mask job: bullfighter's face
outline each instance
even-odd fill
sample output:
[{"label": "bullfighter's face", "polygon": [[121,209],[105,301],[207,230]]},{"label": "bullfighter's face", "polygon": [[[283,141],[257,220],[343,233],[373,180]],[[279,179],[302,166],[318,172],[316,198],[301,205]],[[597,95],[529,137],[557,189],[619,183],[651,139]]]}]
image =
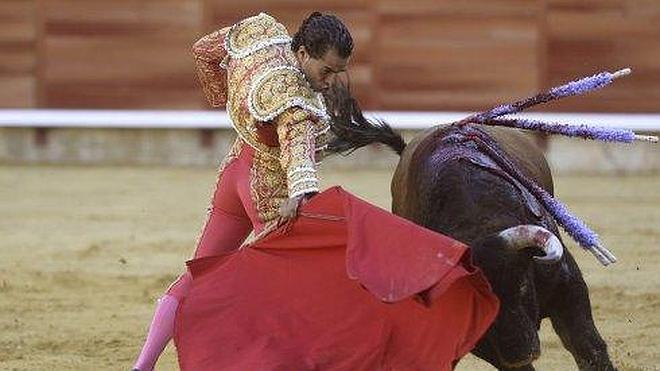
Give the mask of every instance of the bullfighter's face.
[{"label": "bullfighter's face", "polygon": [[318,92],[325,93],[336,84],[341,83],[345,83],[345,74],[348,62],[350,57],[342,58],[333,48],[329,48],[321,58],[313,58],[307,51],[304,46],[301,46],[296,53],[296,56],[300,67],[313,90]]}]

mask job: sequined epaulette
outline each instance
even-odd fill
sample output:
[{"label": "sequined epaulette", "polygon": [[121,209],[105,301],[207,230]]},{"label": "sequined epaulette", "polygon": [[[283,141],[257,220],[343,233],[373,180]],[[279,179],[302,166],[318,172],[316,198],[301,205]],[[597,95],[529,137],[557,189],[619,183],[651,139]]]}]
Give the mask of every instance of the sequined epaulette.
[{"label": "sequined epaulette", "polygon": [[267,122],[272,120],[286,110],[295,106],[300,107],[315,115],[322,120],[328,119],[326,109],[321,95],[313,91],[307,82],[302,72],[293,66],[278,66],[266,70],[254,80],[248,96],[248,107],[250,112],[257,121]]},{"label": "sequined epaulette", "polygon": [[225,38],[225,47],[231,58],[244,58],[259,50],[272,45],[287,43],[291,42],[291,38],[284,26],[271,16],[265,13],[262,13],[245,19],[232,26]]}]

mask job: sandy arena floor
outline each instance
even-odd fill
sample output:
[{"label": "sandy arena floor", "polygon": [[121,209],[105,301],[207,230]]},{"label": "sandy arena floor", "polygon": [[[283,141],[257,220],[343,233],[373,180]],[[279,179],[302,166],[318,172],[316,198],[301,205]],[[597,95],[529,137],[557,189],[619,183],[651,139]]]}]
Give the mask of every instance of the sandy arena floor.
[{"label": "sandy arena floor", "polygon": [[[81,167],[0,167],[0,370],[128,370],[137,354],[150,320],[155,300],[182,269],[184,261],[189,258],[204,217],[215,175],[214,170],[128,167],[87,168]],[[660,364],[660,176],[647,177],[564,177],[557,180],[558,195],[578,215],[584,218],[601,236],[603,241],[621,260],[611,268],[604,269],[589,254],[569,245],[580,264],[590,288],[597,326],[609,345],[611,355],[621,370],[658,370]],[[324,184],[338,184],[384,207],[388,208],[390,171],[325,172]],[[571,356],[564,350],[548,324],[544,323],[542,330],[543,355],[536,365],[539,370],[575,370]],[[177,370],[175,353],[170,345],[161,358],[158,370]],[[460,363],[459,370],[491,370],[484,362],[470,356]]]}]

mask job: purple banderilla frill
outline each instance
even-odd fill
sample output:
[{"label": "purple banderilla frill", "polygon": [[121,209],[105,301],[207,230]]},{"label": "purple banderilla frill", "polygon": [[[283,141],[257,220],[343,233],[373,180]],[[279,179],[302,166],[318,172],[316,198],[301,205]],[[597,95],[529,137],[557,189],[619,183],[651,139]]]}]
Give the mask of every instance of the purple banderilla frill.
[{"label": "purple banderilla frill", "polygon": [[566,136],[597,140],[609,142],[616,142],[631,143],[637,139],[636,135],[633,131],[628,129],[599,127],[583,124],[575,125],[550,122],[524,118],[517,118],[513,119],[507,118],[494,118],[480,123],[493,126],[503,126],[528,130],[538,131],[549,134],[558,134]]},{"label": "purple banderilla frill", "polygon": [[508,157],[504,151],[488,136],[480,130],[468,130],[471,139],[475,141],[481,150],[497,163],[504,171],[525,186],[544,206],[558,223],[578,244],[592,253],[602,264],[606,266],[612,263],[616,262],[616,257],[605,248],[601,244],[596,233],[594,232],[579,219],[571,214],[565,206],[532,180],[523,174]]},{"label": "purple banderilla frill", "polygon": [[[496,106],[490,110],[472,115],[455,124],[460,125],[475,123],[487,125],[500,126],[539,131],[552,134],[557,134],[588,139],[629,143],[638,140],[657,142],[659,138],[652,136],[637,135],[629,129],[598,127],[584,125],[562,124],[522,118],[503,118],[505,116],[519,113],[530,107],[567,97],[579,95],[605,87],[615,79],[629,74],[631,70],[627,68],[614,73],[603,72],[567,83],[531,97],[509,104]],[[592,252],[603,265],[613,264],[617,260],[608,250],[601,246],[596,233],[578,218],[572,215],[562,203],[557,200],[531,180],[522,175],[495,144],[486,141],[481,143],[494,159],[511,175],[520,181],[542,202],[558,223],[578,244]]]},{"label": "purple banderilla frill", "polygon": [[487,125],[512,127],[522,129],[539,131],[551,134],[558,134],[573,137],[605,141],[630,143],[636,140],[640,140],[652,142],[657,142],[658,138],[654,136],[638,135],[631,130],[620,128],[612,128],[584,125],[578,125],[548,122],[523,118],[501,118],[505,116],[515,114],[533,106],[567,97],[581,95],[605,87],[617,78],[627,75],[632,71],[627,68],[614,73],[603,72],[587,77],[553,88],[548,91],[510,104],[500,105],[484,112],[473,115],[461,121],[461,123],[474,122]]},{"label": "purple banderilla frill", "polygon": [[514,103],[497,106],[488,111],[480,113],[469,117],[470,121],[475,122],[479,122],[498,117],[518,113],[528,108],[536,105],[571,96],[581,95],[591,91],[599,89],[609,84],[615,79],[626,75],[630,73],[631,69],[624,69],[614,73],[602,72],[589,77],[582,78],[551,89],[549,91],[540,93],[534,96],[521,100]]}]

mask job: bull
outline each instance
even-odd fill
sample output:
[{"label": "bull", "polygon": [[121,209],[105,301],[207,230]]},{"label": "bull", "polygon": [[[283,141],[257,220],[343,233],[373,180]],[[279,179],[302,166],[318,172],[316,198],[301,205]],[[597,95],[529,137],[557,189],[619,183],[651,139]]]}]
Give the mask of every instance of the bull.
[{"label": "bull", "polygon": [[331,152],[347,154],[360,147],[374,143],[385,144],[401,156],[391,183],[392,212],[425,227],[464,242],[471,247],[474,263],[484,272],[501,303],[500,311],[494,323],[471,352],[500,370],[534,370],[533,363],[541,354],[538,332],[542,319],[549,318],[564,347],[573,355],[579,370],[615,370],[608,354],[607,348],[594,323],[587,286],[574,259],[561,240],[554,218],[524,184],[503,169],[483,143],[497,145],[514,167],[549,193],[553,195],[553,180],[545,157],[529,137],[517,130],[463,122],[459,125],[441,125],[423,131],[408,143],[385,122],[373,122],[364,118],[355,100],[345,97],[329,109],[333,119],[332,130],[336,136],[330,147]]}]

